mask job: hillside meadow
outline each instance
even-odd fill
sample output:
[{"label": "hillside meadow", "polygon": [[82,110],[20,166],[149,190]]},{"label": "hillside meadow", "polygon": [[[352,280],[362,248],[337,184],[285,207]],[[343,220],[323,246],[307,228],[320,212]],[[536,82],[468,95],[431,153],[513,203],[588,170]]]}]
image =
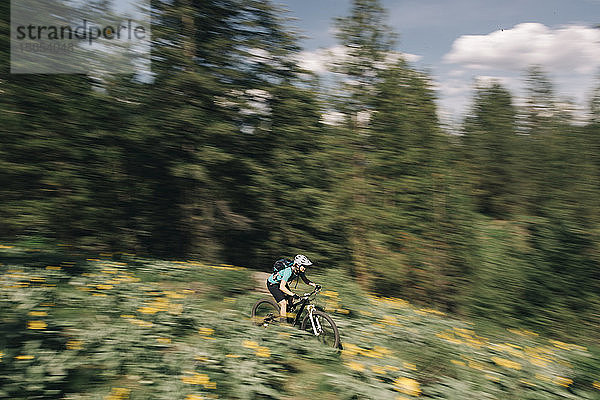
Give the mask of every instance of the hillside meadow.
[{"label": "hillside meadow", "polygon": [[[45,250],[32,250],[4,245],[0,249],[0,397],[14,399],[186,399],[418,399],[600,399],[600,353],[599,348],[555,340],[521,328],[503,330],[446,315],[438,310],[420,307],[398,298],[382,298],[364,292],[351,280],[340,280],[341,270],[312,270],[310,276],[325,287],[316,301],[332,315],[341,332],[343,350],[322,347],[315,338],[291,326],[262,328],[252,325],[249,314],[253,303],[265,294],[257,292],[251,269],[228,265],[212,265],[191,260],[173,261],[140,258],[130,254],[102,254],[95,258]],[[300,283],[297,292],[309,289]]]}]

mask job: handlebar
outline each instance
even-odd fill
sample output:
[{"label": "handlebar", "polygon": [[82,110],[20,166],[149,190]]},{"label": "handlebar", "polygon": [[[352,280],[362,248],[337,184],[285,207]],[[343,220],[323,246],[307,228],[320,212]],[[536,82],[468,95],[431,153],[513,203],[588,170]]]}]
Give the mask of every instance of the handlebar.
[{"label": "handlebar", "polygon": [[321,291],[323,289],[319,286],[316,286],[312,292],[303,294],[302,298],[307,298]]}]

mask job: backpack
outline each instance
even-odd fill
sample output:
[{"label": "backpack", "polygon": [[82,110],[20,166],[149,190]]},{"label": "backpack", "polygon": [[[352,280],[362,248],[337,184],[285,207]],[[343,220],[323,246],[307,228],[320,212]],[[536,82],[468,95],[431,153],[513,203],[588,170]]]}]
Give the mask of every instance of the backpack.
[{"label": "backpack", "polygon": [[293,265],[293,261],[289,259],[285,258],[284,258],[277,260],[274,264],[273,269],[273,273],[276,273],[283,270],[284,269]]}]

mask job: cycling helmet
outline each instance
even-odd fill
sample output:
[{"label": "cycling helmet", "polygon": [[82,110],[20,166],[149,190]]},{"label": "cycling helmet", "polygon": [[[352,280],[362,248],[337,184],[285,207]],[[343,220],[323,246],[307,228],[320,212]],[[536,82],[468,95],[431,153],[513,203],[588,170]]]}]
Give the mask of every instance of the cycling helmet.
[{"label": "cycling helmet", "polygon": [[310,266],[313,264],[312,263],[305,255],[299,254],[295,256],[294,260],[294,264],[298,266]]}]

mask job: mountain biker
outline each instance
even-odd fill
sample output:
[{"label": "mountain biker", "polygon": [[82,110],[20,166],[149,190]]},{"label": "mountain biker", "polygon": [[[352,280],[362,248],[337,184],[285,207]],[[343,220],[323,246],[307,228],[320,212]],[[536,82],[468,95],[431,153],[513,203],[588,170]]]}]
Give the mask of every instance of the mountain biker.
[{"label": "mountain biker", "polygon": [[292,265],[270,275],[267,281],[267,287],[269,291],[273,296],[275,300],[279,305],[280,309],[280,322],[286,322],[288,300],[295,299],[299,299],[300,297],[289,289],[288,283],[297,278],[298,277],[302,278],[303,282],[308,285],[312,286],[316,288],[320,288],[320,286],[309,280],[305,275],[306,267],[313,265],[311,261],[304,255],[299,254],[295,256]]}]

